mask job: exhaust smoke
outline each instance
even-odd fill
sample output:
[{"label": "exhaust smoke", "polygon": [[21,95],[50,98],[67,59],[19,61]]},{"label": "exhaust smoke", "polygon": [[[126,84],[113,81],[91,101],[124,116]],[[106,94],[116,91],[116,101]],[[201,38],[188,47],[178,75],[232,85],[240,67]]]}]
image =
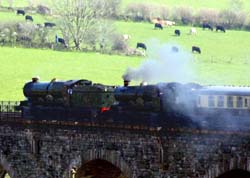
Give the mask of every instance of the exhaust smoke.
[{"label": "exhaust smoke", "polygon": [[181,46],[174,44],[160,44],[155,42],[152,48],[149,46],[150,51],[148,51],[148,57],[138,68],[134,68],[128,67],[123,77],[124,80],[129,80],[142,81],[150,83],[173,81],[182,83],[191,82],[194,78],[194,73],[192,63],[193,59],[191,53],[186,51]]}]

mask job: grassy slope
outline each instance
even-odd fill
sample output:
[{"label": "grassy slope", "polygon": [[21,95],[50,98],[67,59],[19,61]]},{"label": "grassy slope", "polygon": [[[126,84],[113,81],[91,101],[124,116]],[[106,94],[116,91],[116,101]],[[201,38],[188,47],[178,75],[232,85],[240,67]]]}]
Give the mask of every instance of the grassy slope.
[{"label": "grassy slope", "polygon": [[135,57],[133,58],[128,58],[120,56],[113,56],[90,53],[57,52],[49,50],[26,49],[18,48],[10,48],[4,47],[0,49],[0,74],[1,78],[0,83],[2,90],[0,90],[0,100],[18,100],[22,98],[22,88],[25,82],[31,79],[32,76],[40,75],[42,81],[48,81],[55,77],[59,79],[67,80],[68,79],[77,79],[81,78],[93,80],[95,82],[110,84],[121,84],[121,77],[127,66],[128,65],[137,66],[141,59]]},{"label": "grassy slope", "polygon": [[[42,80],[48,81],[54,77],[65,80],[70,79],[83,78],[92,80],[100,83],[116,85],[122,85],[121,77],[125,70],[129,66],[138,66],[143,58],[108,55],[104,55],[92,53],[59,52],[48,50],[13,48],[2,47],[0,50],[1,55],[0,58],[0,74],[1,76],[0,85],[5,89],[0,91],[0,100],[16,100],[22,98],[22,87],[25,82],[29,80],[32,76],[39,75]],[[197,36],[192,36],[187,34],[189,27],[176,27],[165,29],[162,31],[152,29],[153,24],[139,23],[133,23],[117,22],[116,24],[121,32],[131,34],[130,46],[135,46],[136,42],[141,41],[146,43],[149,47],[148,54],[153,52],[149,49],[159,44],[170,43],[181,45],[183,50],[190,52],[192,45],[196,45],[201,46],[202,54],[193,55],[195,59],[191,63],[193,69],[197,75],[193,81],[206,84],[226,84],[245,85],[249,84],[249,68],[248,51],[250,51],[250,46],[247,45],[250,38],[250,33],[242,31],[227,31],[226,34],[206,31],[197,28],[198,32]],[[175,28],[180,29],[182,33],[181,37],[176,37],[172,35]],[[160,42],[152,43],[152,39],[160,39]],[[217,62],[211,63],[211,59]],[[232,57],[232,63],[229,62]]]},{"label": "grassy slope", "polygon": [[[190,52],[192,44],[201,47],[202,55],[194,55],[195,60],[192,61],[192,66],[196,71],[197,76],[194,81],[207,84],[249,84],[249,71],[248,71],[250,60],[249,55],[250,47],[248,44],[250,37],[250,33],[242,31],[227,31],[226,34],[207,31],[197,28],[198,34],[193,36],[187,34],[190,28],[181,26],[166,28],[162,31],[157,30],[153,30],[153,24],[146,23],[116,22],[117,27],[120,32],[130,34],[132,37],[129,42],[130,47],[135,47],[136,43],[140,41],[146,43],[149,49],[154,47],[152,40],[156,39],[162,44],[168,43],[181,45],[184,50]],[[103,55],[91,53],[80,53],[58,52],[47,50],[41,50],[14,48],[0,47],[0,77],[1,75],[0,86],[5,89],[0,91],[0,100],[18,100],[23,98],[21,89],[25,82],[35,75],[39,75],[42,80],[49,80],[54,77],[62,79],[84,78],[106,84],[121,84],[121,76],[128,66],[138,66],[142,58]],[[13,13],[0,12],[1,21],[6,20],[23,20],[23,16],[17,16]],[[44,22],[43,16],[34,15],[35,23],[39,23]],[[181,29],[181,37],[175,37],[173,34],[175,28]],[[206,1],[196,1],[198,4]],[[167,0],[168,3],[174,2],[171,0]],[[176,4],[182,2],[185,0],[176,2]],[[211,4],[216,1],[211,0]],[[216,61],[211,64],[211,60]],[[219,4],[220,0],[215,2]],[[221,0],[226,4],[225,0]],[[147,52],[152,54],[152,51]]]},{"label": "grassy slope", "polygon": [[[123,2],[124,6],[131,3],[144,3],[153,4],[151,3],[165,5],[169,7],[184,6],[188,6],[193,8],[196,9],[203,7],[204,8],[209,8],[224,9],[229,7],[229,2],[230,0],[193,0],[153,0],[155,1],[149,0],[124,0]],[[246,6],[246,8],[250,8],[249,7],[247,4],[249,3],[245,2]]]},{"label": "grassy slope", "polygon": [[[25,22],[25,17],[21,15],[16,15],[16,12],[12,11],[14,12],[0,12],[0,20],[1,18],[0,22],[16,21]],[[46,17],[38,14],[32,14],[33,19],[34,21],[32,22],[36,24],[39,23],[44,23],[46,21]]]},{"label": "grassy slope", "polygon": [[[150,36],[161,41],[161,43],[169,43],[178,44],[182,46],[185,50],[190,51],[192,45],[196,45],[200,47],[202,51],[202,55],[194,55],[194,58],[196,58],[195,65],[197,75],[197,81],[208,84],[250,84],[249,79],[250,73],[248,70],[250,59],[249,53],[250,47],[248,44],[250,37],[250,33],[242,31],[228,31],[224,34],[225,33],[219,33],[208,31],[204,31],[200,28],[197,28],[197,36],[192,36],[187,34],[190,28],[191,27],[178,27],[167,28],[162,31],[152,30],[153,26],[152,24],[142,24],[138,23],[133,25],[133,27],[121,22],[119,24],[120,28],[126,29],[126,33],[132,34],[131,45],[135,46],[136,42],[144,39],[144,41],[147,45],[151,45],[151,40],[145,40]],[[180,38],[173,35],[174,31],[176,28],[180,29],[182,33]],[[211,64],[211,60],[216,62]]]}]

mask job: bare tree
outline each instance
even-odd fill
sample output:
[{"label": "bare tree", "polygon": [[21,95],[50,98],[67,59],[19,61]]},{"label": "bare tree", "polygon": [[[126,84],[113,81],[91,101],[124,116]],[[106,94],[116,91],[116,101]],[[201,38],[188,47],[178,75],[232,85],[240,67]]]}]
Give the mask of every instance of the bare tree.
[{"label": "bare tree", "polygon": [[8,0],[9,6],[11,9],[13,6],[14,0]]},{"label": "bare tree", "polygon": [[[73,43],[76,49],[81,49],[81,44],[87,44],[91,46],[95,46],[98,41],[100,35],[104,30],[100,31],[100,28],[105,19],[109,18],[109,13],[111,10],[106,6],[112,1],[109,0],[108,3],[104,0],[54,0],[54,13],[58,18],[58,25],[63,36],[69,40],[65,39],[65,41],[69,43]],[[113,9],[112,12],[116,12]],[[116,1],[118,0],[113,0]]]},{"label": "bare tree", "polygon": [[36,0],[27,0],[29,5],[29,7],[35,7],[36,5]]}]

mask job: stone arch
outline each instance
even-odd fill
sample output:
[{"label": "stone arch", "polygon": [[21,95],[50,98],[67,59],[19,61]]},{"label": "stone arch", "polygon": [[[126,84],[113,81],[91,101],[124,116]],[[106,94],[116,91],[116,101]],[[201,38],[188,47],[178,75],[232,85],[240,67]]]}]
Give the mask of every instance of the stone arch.
[{"label": "stone arch", "polygon": [[240,169],[234,169],[229,171],[228,171],[218,176],[217,178],[249,178],[250,176],[250,172],[246,170]]},{"label": "stone arch", "polygon": [[108,161],[101,159],[96,159],[86,162],[79,168],[78,169],[75,175],[75,178],[80,178],[85,176],[89,176],[91,175],[95,177],[100,176],[102,176],[102,178],[116,178],[122,174],[122,171],[117,167]]},{"label": "stone arch", "polygon": [[0,154],[0,178],[4,178],[8,176],[5,175],[7,175],[11,178],[15,176],[13,175],[15,175],[13,170],[12,170],[11,166],[6,160],[3,155]]},{"label": "stone arch", "polygon": [[[131,168],[121,156],[119,152],[119,151],[103,149],[90,149],[86,151],[85,151],[81,154],[80,154],[72,160],[67,170],[66,177],[70,177],[70,172],[73,167],[79,168],[84,164],[90,161],[99,159],[104,160],[109,162],[115,166],[120,169],[124,176],[128,177],[128,178],[132,177],[132,172]],[[132,165],[134,168],[136,167]]]}]

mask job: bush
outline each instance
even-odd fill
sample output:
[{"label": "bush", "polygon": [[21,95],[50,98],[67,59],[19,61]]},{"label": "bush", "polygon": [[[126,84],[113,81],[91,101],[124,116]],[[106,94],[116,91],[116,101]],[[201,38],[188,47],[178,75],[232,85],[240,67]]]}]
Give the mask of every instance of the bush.
[{"label": "bush", "polygon": [[132,3],[128,5],[125,12],[126,15],[123,15],[123,16],[133,20],[136,21],[150,21],[150,19],[160,17],[158,18],[164,19],[168,19],[170,15],[170,11],[167,6],[163,6],[154,4],[133,3]]},{"label": "bush", "polygon": [[195,24],[199,24],[206,23],[213,25],[215,25],[219,23],[219,18],[218,20],[219,12],[217,10],[211,9],[201,9],[198,13],[195,18]]},{"label": "bush", "polygon": [[41,5],[41,4],[37,6],[37,13],[44,15],[48,15],[51,14],[51,9],[44,5]]},{"label": "bush", "polygon": [[128,46],[127,44],[123,39],[121,35],[116,35],[118,34],[114,35],[112,47],[112,50],[119,51],[123,51],[123,52],[127,50]]},{"label": "bush", "polygon": [[149,6],[145,4],[135,3],[131,3],[131,5],[130,3],[126,9],[126,12],[125,12],[129,18],[135,21],[147,21],[145,20],[149,21],[150,17],[150,8]]},{"label": "bush", "polygon": [[181,23],[185,25],[190,24],[194,23],[193,22],[194,17],[192,12],[194,11],[189,7],[177,7],[177,9],[176,7],[174,11],[175,13],[173,15],[173,19],[176,21]]},{"label": "bush", "polygon": [[245,22],[246,18],[246,14],[243,12],[236,12],[232,10],[224,10],[220,12],[219,16],[220,20],[220,24],[222,24],[227,28],[242,28]]}]

